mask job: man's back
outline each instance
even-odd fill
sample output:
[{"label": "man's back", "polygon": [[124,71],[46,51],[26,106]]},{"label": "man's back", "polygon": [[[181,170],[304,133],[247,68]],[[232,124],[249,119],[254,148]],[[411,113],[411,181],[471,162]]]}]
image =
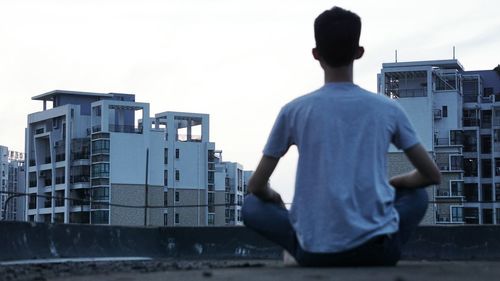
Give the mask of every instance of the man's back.
[{"label": "man's back", "polygon": [[317,91],[294,100],[285,106],[280,113],[263,154],[274,157],[280,157],[292,143],[298,146],[299,154],[295,195],[291,211],[290,218],[302,248],[312,252],[338,252],[355,247],[378,235],[396,232],[398,228],[398,215],[393,206],[394,196],[394,189],[388,184],[386,170],[386,153],[392,139],[396,136],[395,143],[399,148],[407,148],[419,142],[403,112],[397,104],[383,96],[374,95],[350,83],[328,83]]}]

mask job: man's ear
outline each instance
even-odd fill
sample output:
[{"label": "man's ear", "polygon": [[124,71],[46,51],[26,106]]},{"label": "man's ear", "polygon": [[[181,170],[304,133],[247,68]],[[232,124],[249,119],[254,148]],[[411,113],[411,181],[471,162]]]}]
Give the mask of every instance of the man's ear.
[{"label": "man's ear", "polygon": [[354,60],[355,59],[359,59],[363,56],[364,52],[364,47],[360,46],[356,49]]},{"label": "man's ear", "polygon": [[317,48],[313,48],[312,50],[312,54],[314,58],[314,59],[319,61],[320,60],[320,56],[318,51]]}]

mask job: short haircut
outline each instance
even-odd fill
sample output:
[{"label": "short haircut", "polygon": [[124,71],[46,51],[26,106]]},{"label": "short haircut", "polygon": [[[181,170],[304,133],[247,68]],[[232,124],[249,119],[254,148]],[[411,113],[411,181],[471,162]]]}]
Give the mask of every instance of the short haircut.
[{"label": "short haircut", "polygon": [[333,7],[332,9],[324,11],[315,19],[314,26],[316,49],[323,60],[331,67],[339,67],[348,65],[353,62],[356,50],[359,45],[359,40],[361,29],[361,20],[359,16],[352,12],[338,7]]}]

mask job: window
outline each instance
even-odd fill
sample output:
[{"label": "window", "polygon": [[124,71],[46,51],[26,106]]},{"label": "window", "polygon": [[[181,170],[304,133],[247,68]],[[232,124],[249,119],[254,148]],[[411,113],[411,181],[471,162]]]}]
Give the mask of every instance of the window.
[{"label": "window", "polygon": [[181,171],[177,170],[175,172],[175,180],[178,181],[180,180],[180,172]]},{"label": "window", "polygon": [[463,208],[461,207],[452,207],[452,222],[463,222]]},{"label": "window", "polygon": [[215,202],[215,194],[213,192],[209,192],[208,195],[208,212],[210,213],[214,213],[215,211],[214,200]]},{"label": "window", "polygon": [[477,152],[477,131],[475,130],[466,130],[464,131],[463,132],[463,147],[464,145],[463,151],[466,152]]},{"label": "window", "polygon": [[179,159],[180,157],[180,153],[179,149],[176,149],[175,151],[175,155],[176,159]]},{"label": "window", "polygon": [[164,220],[164,226],[167,226],[168,224],[168,215],[166,212],[163,216]]},{"label": "window", "polygon": [[492,122],[492,110],[481,110],[481,128],[491,128]]},{"label": "window", "polygon": [[490,135],[481,135],[481,153],[486,154],[487,154],[491,153],[492,143],[492,139]]},{"label": "window", "polygon": [[477,184],[475,183],[468,183],[464,184],[464,192],[465,200],[468,202],[477,202],[478,200],[478,191]]},{"label": "window", "polygon": [[478,175],[477,163],[477,159],[475,158],[464,158],[464,176],[467,177],[477,177]]},{"label": "window", "polygon": [[491,159],[481,159],[481,177],[486,178],[491,178],[492,174],[492,170]]},{"label": "window", "polygon": [[240,222],[242,221],[241,214],[241,210],[237,210],[237,221]]},{"label": "window", "polygon": [[178,213],[176,213],[175,216],[175,223],[178,224],[180,223],[180,218]]},{"label": "window", "polygon": [[180,195],[178,191],[176,191],[175,194],[175,201],[178,202],[180,201]]},{"label": "window", "polygon": [[479,212],[478,208],[471,207],[468,207],[464,208],[464,220],[466,224],[479,224]]},{"label": "window", "polygon": [[168,164],[168,148],[165,148],[164,151],[164,164]]},{"label": "window", "polygon": [[168,192],[164,192],[164,207],[167,207],[168,205]]},{"label": "window", "polygon": [[455,171],[457,170],[461,170],[463,169],[462,164],[463,166],[463,156],[459,155],[452,155],[451,154],[450,159],[451,170]]},{"label": "window", "polygon": [[482,209],[482,215],[483,219],[482,223],[485,224],[493,224],[493,213],[492,209],[488,208],[484,208],[486,209]]},{"label": "window", "polygon": [[482,184],[481,187],[482,191],[481,189],[482,197],[482,201],[491,202],[493,197],[492,194],[492,184]]},{"label": "window", "polygon": [[215,214],[208,214],[208,225],[214,225],[215,223]]},{"label": "window", "polygon": [[109,177],[109,163],[99,163],[97,164],[92,164],[92,176],[93,178],[104,177]]},{"label": "window", "polygon": [[447,117],[447,106],[442,106],[442,117]]},{"label": "window", "polygon": [[497,208],[496,211],[496,224],[500,224],[500,208]]},{"label": "window", "polygon": [[93,154],[104,153],[109,153],[110,148],[110,144],[109,140],[105,140],[101,139],[100,140],[96,140],[92,142],[92,152]]},{"label": "window", "polygon": [[94,224],[108,224],[109,222],[109,211],[104,210],[100,210],[98,211],[92,211],[91,214],[91,223]]},{"label": "window", "polygon": [[210,184],[214,184],[214,172],[210,171],[208,173],[208,183]]},{"label": "window", "polygon": [[496,183],[495,186],[495,200],[498,202],[500,202],[500,183]]},{"label": "window", "polygon": [[168,186],[168,170],[165,170],[164,173],[164,186]]},{"label": "window", "polygon": [[462,145],[463,143],[463,131],[459,130],[451,130],[450,133],[450,144],[453,145]]},{"label": "window", "polygon": [[493,93],[493,88],[491,87],[487,87],[483,89],[483,95],[484,97],[488,97],[492,95]]},{"label": "window", "polygon": [[108,187],[98,187],[96,188],[92,188],[92,194],[91,192],[92,200],[105,200],[105,201],[109,200],[109,191]]}]

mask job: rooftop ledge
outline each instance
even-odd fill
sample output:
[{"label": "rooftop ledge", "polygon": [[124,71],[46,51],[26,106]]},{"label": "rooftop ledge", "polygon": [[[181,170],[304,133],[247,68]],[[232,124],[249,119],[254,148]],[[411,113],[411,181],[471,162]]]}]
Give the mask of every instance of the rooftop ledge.
[{"label": "rooftop ledge", "polygon": [[[264,259],[273,260],[281,259],[282,249],[254,232],[244,227],[149,227],[103,226],[68,224],[52,224],[17,222],[0,222],[0,261],[67,258],[104,257],[146,257],[154,259],[172,258],[181,259]],[[403,250],[403,260],[453,260],[457,261],[484,260],[500,261],[500,226],[473,225],[469,226],[420,226]]]},{"label": "rooftop ledge", "polygon": [[421,226],[404,249],[403,258],[397,267],[337,268],[302,268],[295,266],[286,266],[280,261],[282,253],[281,249],[245,227],[180,227],[170,228],[166,227],[152,228],[113,226],[101,226],[12,222],[0,222],[0,280],[168,280],[206,280],[212,277],[216,280],[274,280],[348,280],[496,280],[500,274],[500,226]]}]

